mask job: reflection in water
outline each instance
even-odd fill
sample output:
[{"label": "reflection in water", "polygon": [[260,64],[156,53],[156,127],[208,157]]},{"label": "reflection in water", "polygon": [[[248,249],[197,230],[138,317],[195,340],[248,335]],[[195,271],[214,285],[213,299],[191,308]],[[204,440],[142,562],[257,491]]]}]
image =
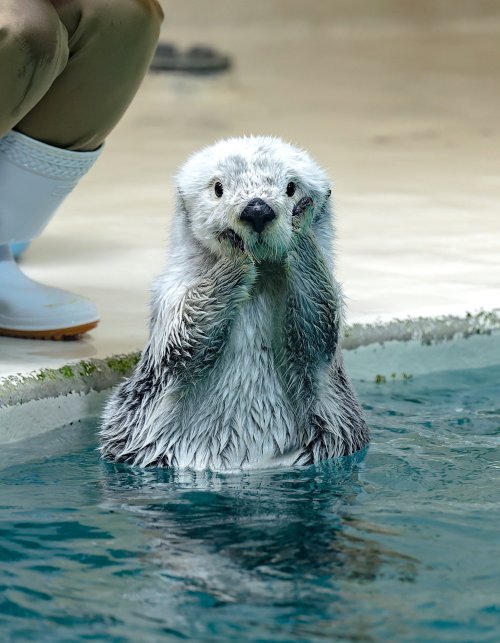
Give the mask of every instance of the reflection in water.
[{"label": "reflection in water", "polygon": [[102,483],[105,509],[129,512],[147,533],[150,545],[147,557],[163,575],[180,583],[184,592],[202,592],[205,599],[220,603],[272,603],[305,608],[310,591],[310,608],[315,610],[328,609],[339,597],[336,581],[343,578],[374,579],[383,563],[395,566],[399,575],[411,578],[415,572],[415,560],[387,549],[362,535],[367,525],[356,536],[357,521],[349,515],[349,507],[355,502],[359,487],[358,470],[364,454],[358,455],[305,468],[226,475],[196,472],[156,471],[134,470],[123,465],[102,464]]}]

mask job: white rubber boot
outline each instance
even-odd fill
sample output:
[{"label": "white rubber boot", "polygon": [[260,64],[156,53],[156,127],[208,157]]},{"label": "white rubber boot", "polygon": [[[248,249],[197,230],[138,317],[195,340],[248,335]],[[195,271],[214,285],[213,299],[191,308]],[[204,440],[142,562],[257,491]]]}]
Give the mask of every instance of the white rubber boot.
[{"label": "white rubber boot", "polygon": [[75,337],[95,327],[99,320],[99,314],[92,301],[66,291],[42,285],[30,279],[23,274],[14,260],[10,248],[11,243],[31,240],[39,235],[63,200],[74,188],[82,176],[92,167],[101,152],[77,152],[53,147],[14,131],[0,138],[0,335],[31,338],[60,339]]}]

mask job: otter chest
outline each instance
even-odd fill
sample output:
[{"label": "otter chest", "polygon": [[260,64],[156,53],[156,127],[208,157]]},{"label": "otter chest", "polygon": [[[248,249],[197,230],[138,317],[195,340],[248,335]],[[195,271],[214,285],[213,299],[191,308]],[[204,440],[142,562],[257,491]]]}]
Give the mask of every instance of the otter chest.
[{"label": "otter chest", "polygon": [[[197,390],[191,401],[184,417],[188,417],[184,430],[191,434],[191,446],[196,445],[196,449],[190,449],[190,458],[194,458],[197,466],[219,469],[227,468],[227,462],[239,463],[239,467],[249,468],[269,465],[288,457],[292,458],[298,447],[299,439],[294,412],[285,393],[277,368],[277,339],[282,328],[280,300],[265,291],[260,291],[249,301],[243,304],[235,321],[224,352],[216,368]],[[198,462],[199,458],[204,458],[204,462]]]}]

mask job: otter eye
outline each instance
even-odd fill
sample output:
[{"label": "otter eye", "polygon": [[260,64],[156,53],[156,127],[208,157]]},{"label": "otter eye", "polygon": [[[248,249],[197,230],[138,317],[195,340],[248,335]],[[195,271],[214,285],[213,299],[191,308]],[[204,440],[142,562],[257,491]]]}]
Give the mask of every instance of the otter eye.
[{"label": "otter eye", "polygon": [[216,182],[214,186],[214,190],[215,194],[218,198],[222,197],[223,193],[223,187],[221,182]]},{"label": "otter eye", "polygon": [[295,194],[296,188],[296,184],[293,182],[289,182],[287,186],[286,191],[287,196],[291,197]]}]

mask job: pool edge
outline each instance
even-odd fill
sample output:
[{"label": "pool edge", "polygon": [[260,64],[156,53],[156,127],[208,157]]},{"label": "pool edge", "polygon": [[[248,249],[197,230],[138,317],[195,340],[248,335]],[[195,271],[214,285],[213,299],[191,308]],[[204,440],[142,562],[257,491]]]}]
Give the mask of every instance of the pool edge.
[{"label": "pool edge", "polygon": [[[46,409],[48,400],[53,400],[59,411],[53,419],[52,426],[59,425],[85,411],[89,414],[97,414],[105,398],[102,392],[110,389],[131,373],[139,358],[139,351],[101,359],[90,359],[67,364],[57,369],[42,369],[26,374],[13,375],[0,378],[0,443],[5,441],[6,433],[12,435],[12,424],[17,425],[29,405],[32,414]],[[350,353],[357,352],[371,346],[384,348],[384,357],[379,350],[376,358],[380,364],[389,351],[386,347],[411,344],[425,347],[448,343],[453,340],[496,334],[500,329],[500,308],[462,316],[422,317],[352,325],[346,328],[343,340],[343,348]],[[42,420],[39,433],[46,430]],[[370,377],[378,375],[370,372]]]}]

